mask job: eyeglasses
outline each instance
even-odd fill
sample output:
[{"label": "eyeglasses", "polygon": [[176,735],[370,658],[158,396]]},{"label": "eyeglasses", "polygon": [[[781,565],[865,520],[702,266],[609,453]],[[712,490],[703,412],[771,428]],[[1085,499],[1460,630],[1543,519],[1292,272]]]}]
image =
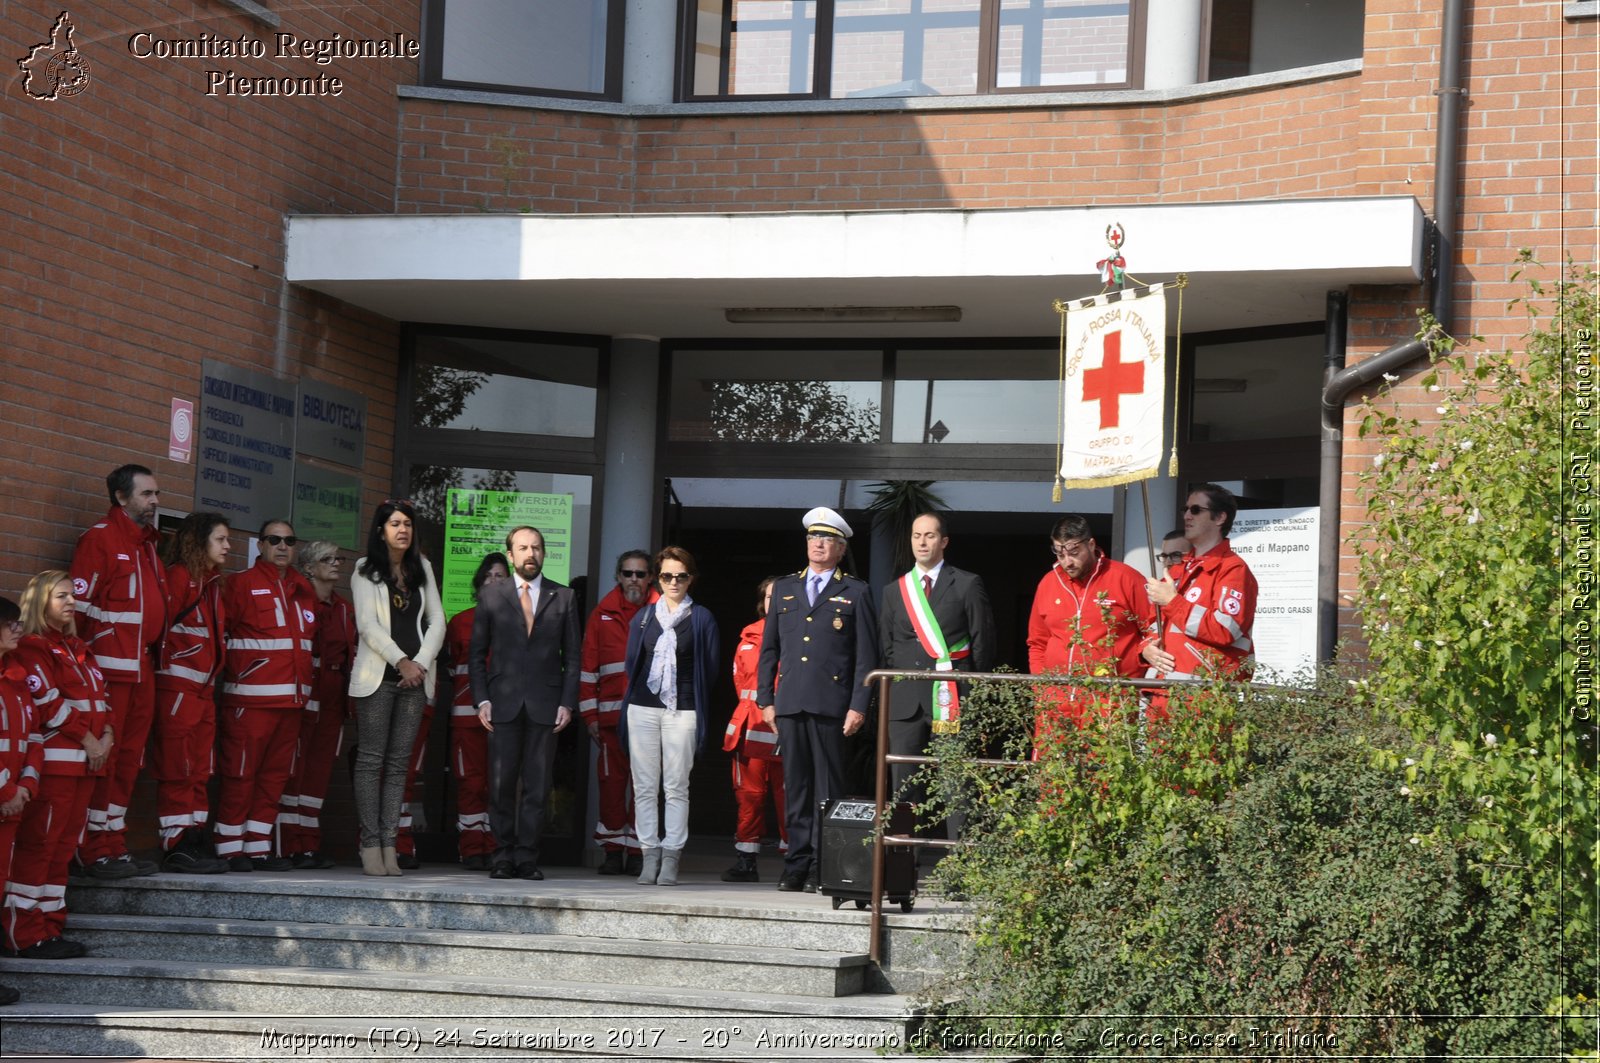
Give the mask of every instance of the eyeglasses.
[{"label": "eyeglasses", "polygon": [[1188,556],[1186,552],[1162,552],[1156,554],[1156,558],[1164,564],[1171,565],[1179,563]]},{"label": "eyeglasses", "polygon": [[299,541],[296,536],[266,535],[262,537],[262,541],[270,545],[275,546],[280,545],[295,546]]},{"label": "eyeglasses", "polygon": [[1191,504],[1182,511],[1192,516],[1202,513],[1216,513],[1215,509],[1211,507],[1195,504]]},{"label": "eyeglasses", "polygon": [[6,623],[4,626],[10,633],[15,635],[21,633],[23,629],[23,623],[19,620],[15,620]]},{"label": "eyeglasses", "polygon": [[690,574],[686,573],[661,573],[659,577],[661,581],[674,583],[687,581],[691,578]]},{"label": "eyeglasses", "polygon": [[843,541],[841,537],[828,533],[814,532],[807,534],[807,541]]},{"label": "eyeglasses", "polygon": [[1051,548],[1053,555],[1059,558],[1083,552],[1088,548],[1088,542],[1081,540],[1064,543],[1052,543]]},{"label": "eyeglasses", "polygon": [[643,579],[648,578],[648,571],[644,570],[621,570],[619,575],[625,578]]}]

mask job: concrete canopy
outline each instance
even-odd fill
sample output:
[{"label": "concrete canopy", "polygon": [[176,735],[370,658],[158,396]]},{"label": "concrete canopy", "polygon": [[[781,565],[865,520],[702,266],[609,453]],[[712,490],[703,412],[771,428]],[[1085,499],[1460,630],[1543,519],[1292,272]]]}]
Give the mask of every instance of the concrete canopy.
[{"label": "concrete canopy", "polygon": [[[710,338],[935,337],[962,338],[1053,335],[1058,324],[1051,300],[1086,297],[1101,290],[1094,263],[1108,253],[1104,232],[1114,222],[1128,233],[1123,251],[1131,275],[1147,284],[1188,273],[1183,328],[1188,332],[1321,320],[1326,291],[1355,285],[1413,285],[1422,278],[1425,218],[1412,197],[1349,197],[1146,207],[716,214],[296,216],[287,219],[287,280],[394,320],[613,335]],[[916,307],[958,306],[960,322],[728,323],[728,308]]]}]

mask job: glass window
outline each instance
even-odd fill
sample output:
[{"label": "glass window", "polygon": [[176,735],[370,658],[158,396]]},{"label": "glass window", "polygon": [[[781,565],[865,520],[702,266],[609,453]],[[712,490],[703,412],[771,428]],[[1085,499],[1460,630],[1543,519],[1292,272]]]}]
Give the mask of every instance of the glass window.
[{"label": "glass window", "polygon": [[674,351],[668,436],[671,441],[761,443],[877,443],[880,438],[882,355],[877,351],[686,351]]},{"label": "glass window", "polygon": [[1054,444],[1058,410],[1058,351],[1024,350],[901,351],[898,355],[893,400],[892,443],[1011,444]]},{"label": "glass window", "polygon": [[1112,85],[1128,82],[1130,4],[1097,0],[1001,0],[997,82],[999,88]]},{"label": "glass window", "polygon": [[1194,349],[1194,377],[1191,387],[1190,440],[1196,443],[1317,436],[1320,431],[1320,400],[1324,338],[1321,332],[1310,335],[1215,343],[1197,343]]},{"label": "glass window", "polygon": [[417,336],[412,421],[414,427],[491,431],[578,438],[595,436],[598,354],[594,348],[552,343],[427,334]]},{"label": "glass window", "polygon": [[977,79],[980,32],[981,0],[836,0],[834,27],[831,94],[835,97],[971,94],[978,91]]},{"label": "glass window", "polygon": [[[694,21],[693,93],[697,95],[716,96],[767,95],[810,95],[815,61],[817,0],[697,0]],[[725,46],[729,58],[726,71],[721,68]]]},{"label": "glass window", "polygon": [[440,84],[509,89],[565,95],[617,98],[620,82],[621,0],[465,0],[432,0],[429,51],[430,80]]},{"label": "glass window", "polygon": [[1294,4],[1261,3],[1256,0],[1211,0],[1208,48],[1205,55],[1208,81],[1314,65],[1344,59],[1360,58],[1363,50],[1365,0],[1320,0],[1316,3]]}]

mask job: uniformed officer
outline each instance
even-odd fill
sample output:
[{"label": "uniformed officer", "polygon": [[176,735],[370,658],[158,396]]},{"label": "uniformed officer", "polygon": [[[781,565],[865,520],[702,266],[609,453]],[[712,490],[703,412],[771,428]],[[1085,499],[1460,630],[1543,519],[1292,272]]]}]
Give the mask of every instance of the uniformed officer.
[{"label": "uniformed officer", "polygon": [[876,614],[869,586],[862,580],[844,574],[837,568],[852,532],[847,522],[831,508],[817,506],[804,516],[809,564],[799,572],[774,583],[758,666],[757,702],[767,723],[776,725],[785,759],[785,800],[789,847],[779,890],[816,892],[818,881],[817,846],[819,803],[844,794],[843,738],[861,729],[872,693],[863,680],[877,664]]}]

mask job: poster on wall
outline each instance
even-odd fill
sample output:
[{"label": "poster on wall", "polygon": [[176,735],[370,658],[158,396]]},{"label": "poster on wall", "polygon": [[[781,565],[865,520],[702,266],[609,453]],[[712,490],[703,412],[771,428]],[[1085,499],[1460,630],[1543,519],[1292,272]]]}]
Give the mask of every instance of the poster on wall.
[{"label": "poster on wall", "polygon": [[570,583],[573,525],[574,495],[566,494],[463,489],[449,489],[446,498],[443,584],[442,597],[447,617],[473,606],[471,580],[484,554],[505,549],[505,536],[511,528],[526,525],[540,529],[544,537],[546,552],[543,575],[563,584]]},{"label": "poster on wall", "polygon": [[205,359],[203,363],[198,422],[198,459],[196,466],[195,509],[221,513],[235,527],[254,533],[266,520],[286,518],[292,503],[296,384],[270,375]]},{"label": "poster on wall", "polygon": [[357,474],[297,462],[295,466],[293,524],[297,537],[302,541],[327,540],[348,551],[364,550],[361,516],[361,483]]},{"label": "poster on wall", "polygon": [[1298,672],[1315,666],[1317,635],[1317,580],[1320,513],[1316,507],[1281,509],[1256,509],[1239,511],[1230,535],[1231,548],[1247,562],[1260,585],[1253,634],[1259,681],[1287,683]]}]

